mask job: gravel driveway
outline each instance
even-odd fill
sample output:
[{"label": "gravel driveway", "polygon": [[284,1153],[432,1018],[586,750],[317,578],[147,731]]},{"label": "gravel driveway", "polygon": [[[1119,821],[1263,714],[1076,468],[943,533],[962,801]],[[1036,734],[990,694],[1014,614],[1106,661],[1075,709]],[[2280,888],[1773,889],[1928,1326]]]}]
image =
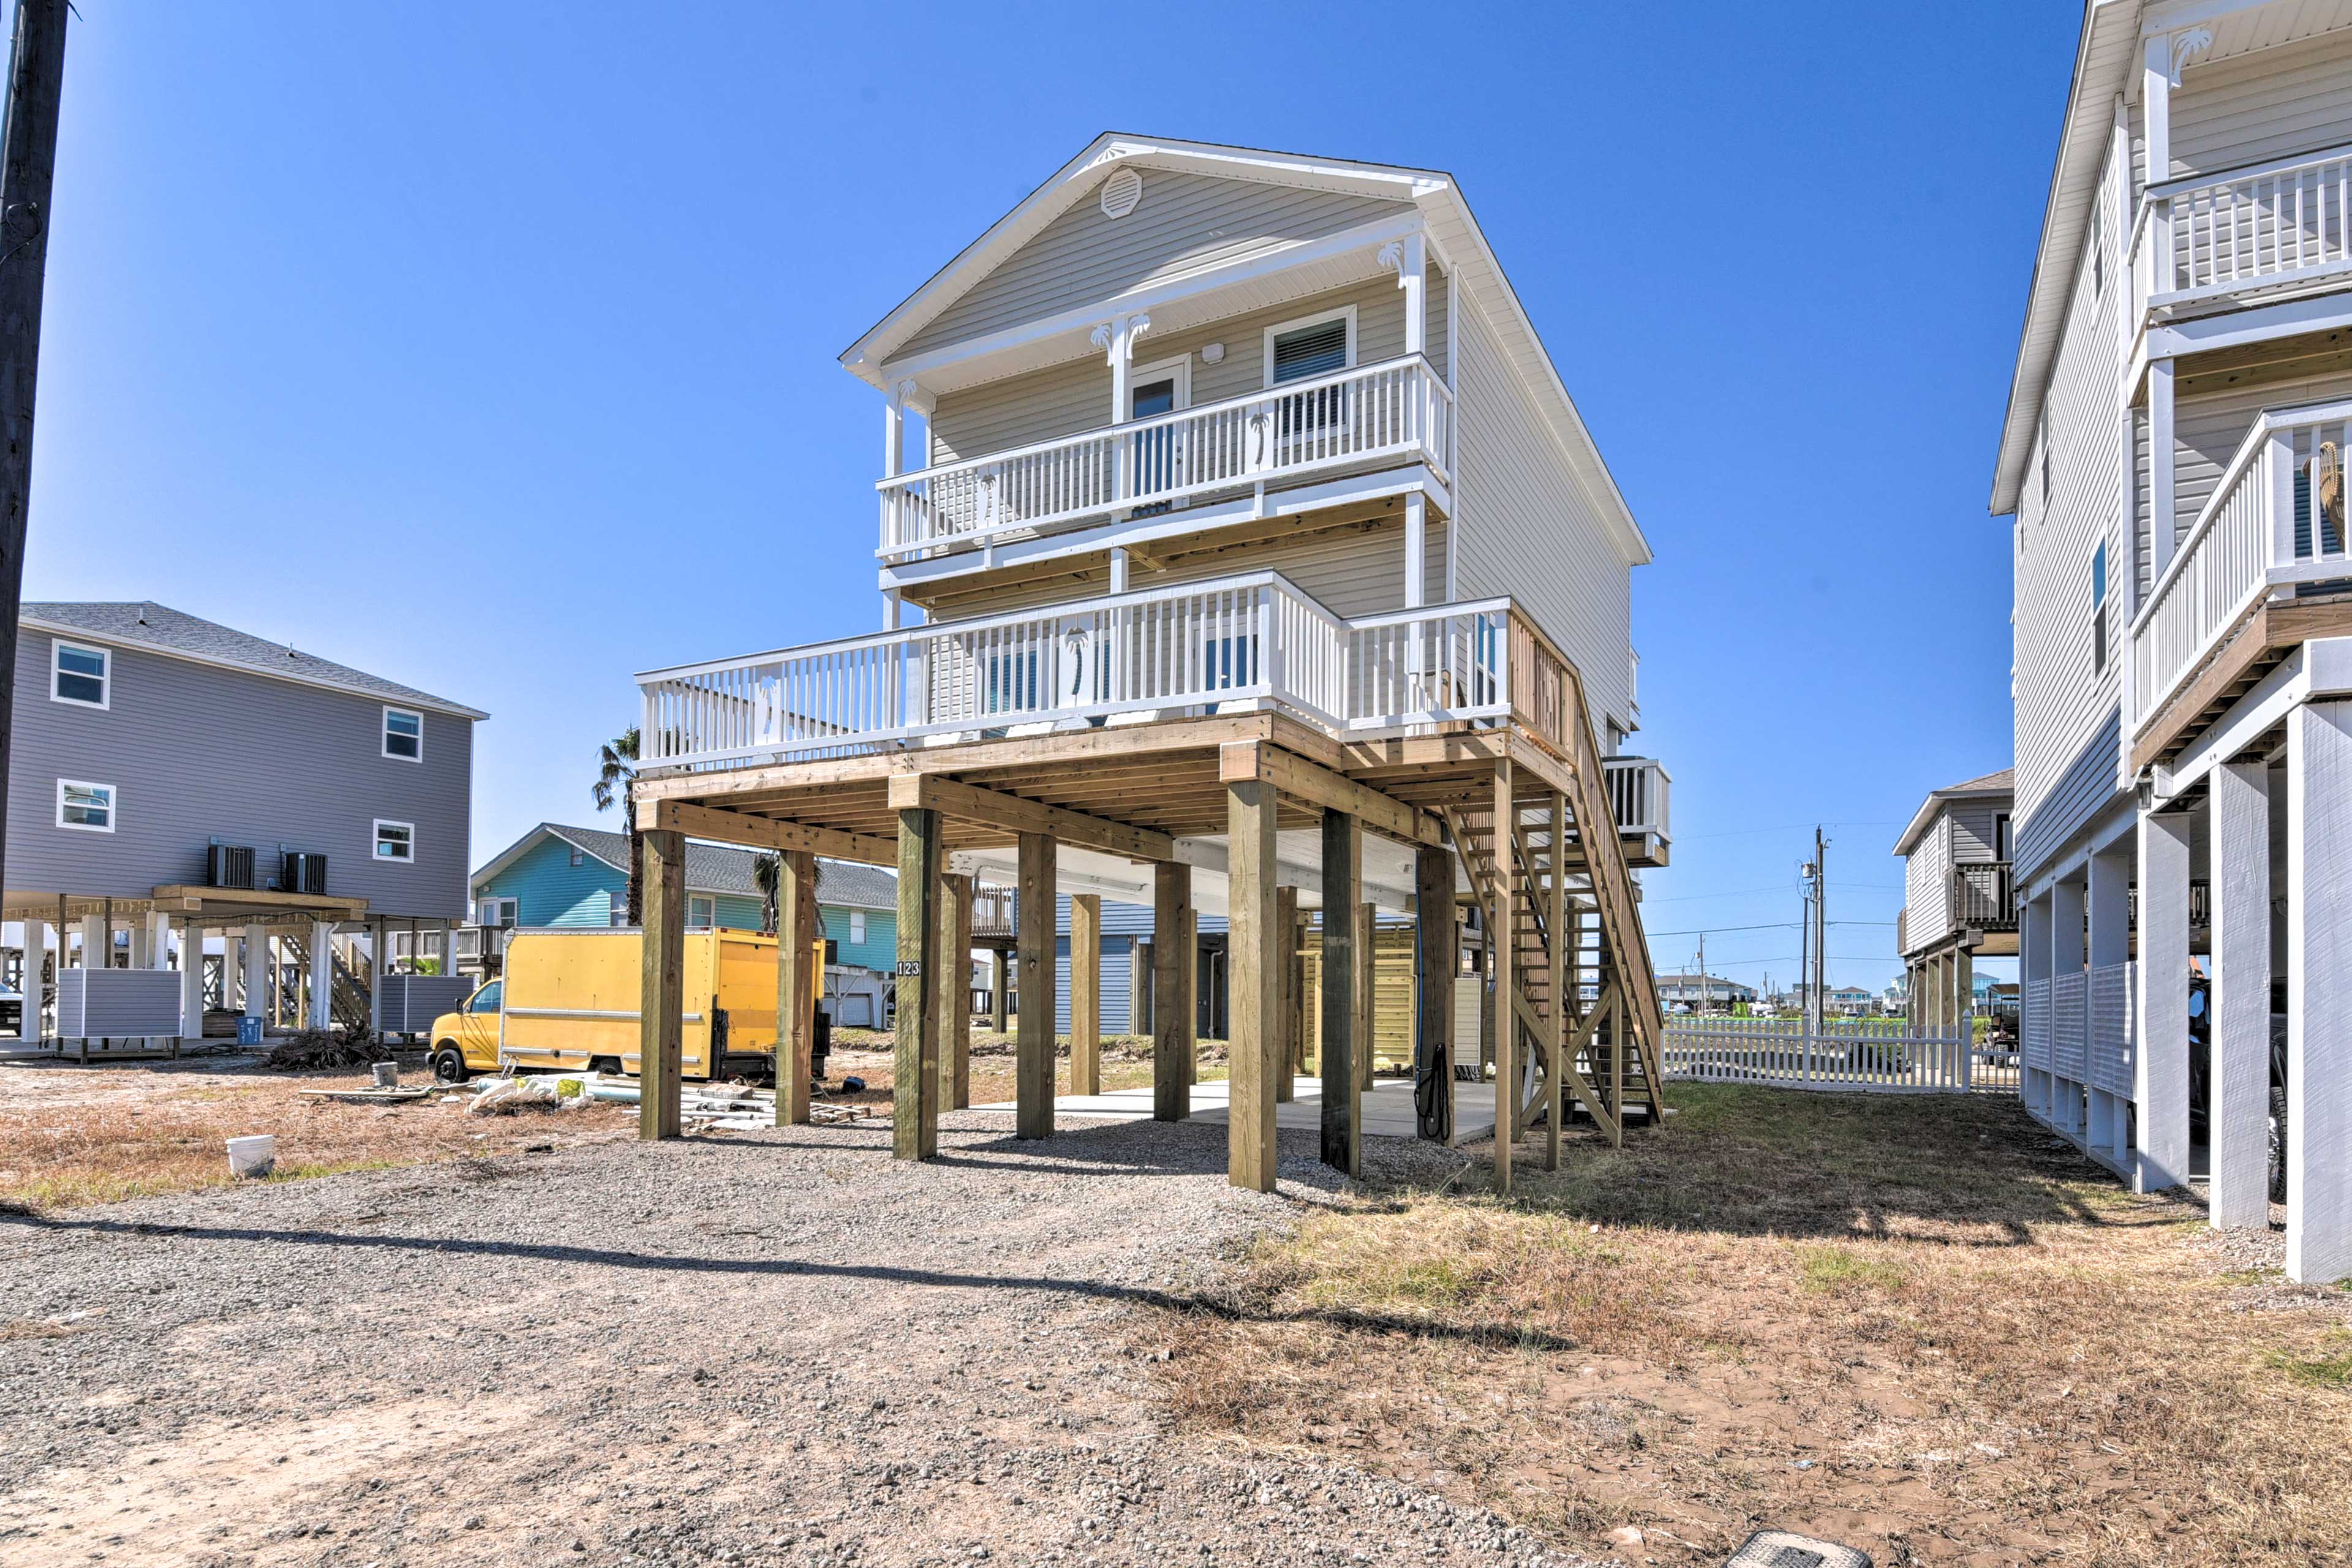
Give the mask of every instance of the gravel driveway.
[{"label": "gravel driveway", "polygon": [[[1080,1126],[1045,1144],[1017,1144],[1001,1113],[945,1117],[937,1163],[892,1163],[887,1129],[803,1129],[391,1170],[0,1218],[0,1562],[183,1564],[1235,1563],[1574,1563],[1494,1518],[1316,1458],[1234,1449],[1167,1432],[1134,1350],[1140,1305],[1184,1296],[1234,1247],[1331,1190],[1308,1134],[1284,1134],[1278,1194],[1228,1188],[1220,1126]],[[1454,1167],[1445,1151],[1376,1139],[1369,1163],[1385,1178],[1435,1181]]]}]

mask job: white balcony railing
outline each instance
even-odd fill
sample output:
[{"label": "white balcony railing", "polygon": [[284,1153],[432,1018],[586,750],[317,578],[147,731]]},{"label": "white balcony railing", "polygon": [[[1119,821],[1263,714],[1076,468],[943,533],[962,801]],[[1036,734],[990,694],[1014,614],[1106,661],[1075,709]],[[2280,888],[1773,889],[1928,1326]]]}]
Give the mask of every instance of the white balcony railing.
[{"label": "white balcony railing", "polygon": [[1425,460],[1444,477],[1451,468],[1452,395],[1425,359],[1415,355],[926,470],[880,481],[880,558],[894,563],[959,549],[980,548],[1014,535],[1065,528],[1252,489],[1261,482],[1392,460]]},{"label": "white balcony railing", "polygon": [[666,770],[843,754],[951,739],[1040,731],[1130,714],[1279,707],[1336,733],[1496,719],[1511,712],[1507,647],[1510,601],[1496,599],[1340,620],[1277,574],[1269,572],[649,672],[641,676],[643,768]]},{"label": "white balcony railing", "polygon": [[1669,802],[1670,776],[1656,759],[1616,755],[1604,760],[1603,772],[1612,813],[1622,835],[1654,835],[1663,839],[1670,839]]},{"label": "white balcony railing", "polygon": [[[2256,420],[2133,622],[2137,722],[2144,729],[2219,643],[2263,598],[2311,582],[2352,576],[2352,558],[2347,558],[2344,509],[2352,493],[2352,475],[2345,472],[2347,450],[2352,450],[2352,401],[2267,411]],[[2339,478],[2333,509],[2323,504],[2329,465]]]},{"label": "white balcony railing", "polygon": [[2142,208],[2138,241],[2143,286],[2151,306],[2178,305],[2319,279],[2352,267],[2352,150],[2341,147],[2322,153],[2252,166],[2217,176],[2171,182],[2150,188]]}]

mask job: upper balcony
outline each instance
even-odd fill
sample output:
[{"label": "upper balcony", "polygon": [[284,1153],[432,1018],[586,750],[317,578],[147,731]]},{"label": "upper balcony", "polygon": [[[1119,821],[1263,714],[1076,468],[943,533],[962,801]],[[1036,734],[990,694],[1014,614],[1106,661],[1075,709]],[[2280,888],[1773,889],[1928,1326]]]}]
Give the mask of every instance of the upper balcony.
[{"label": "upper balcony", "polygon": [[1452,469],[1454,395],[1426,357],[1415,353],[1235,396],[880,480],[880,558],[886,566],[971,551],[990,564],[996,546],[1260,492],[1267,486],[1422,465],[1445,483]]},{"label": "upper balcony", "polygon": [[2352,401],[2267,410],[2254,421],[2184,539],[2160,572],[2132,623],[2136,768],[2164,754],[2200,715],[2216,710],[2261,670],[2266,649],[2288,646],[2316,628],[2293,626],[2292,602],[2317,596],[2352,581],[2346,531],[2346,454],[2352,451]]},{"label": "upper balcony", "polygon": [[[1576,683],[1569,663],[1507,597],[1341,619],[1276,572],[1262,572],[1180,586],[1097,597],[1029,611],[950,621],[641,674],[643,775],[774,763],[1254,710],[1277,710],[1337,738],[1353,740],[1514,724],[1571,757],[1583,750],[1568,727],[1588,721],[1561,699]],[[1601,771],[1629,861],[1664,865],[1670,839],[1669,776],[1654,760],[1604,758]]]},{"label": "upper balcony", "polygon": [[2138,207],[2132,258],[2148,310],[2177,312],[2240,303],[2352,281],[2352,146],[2150,186]]}]

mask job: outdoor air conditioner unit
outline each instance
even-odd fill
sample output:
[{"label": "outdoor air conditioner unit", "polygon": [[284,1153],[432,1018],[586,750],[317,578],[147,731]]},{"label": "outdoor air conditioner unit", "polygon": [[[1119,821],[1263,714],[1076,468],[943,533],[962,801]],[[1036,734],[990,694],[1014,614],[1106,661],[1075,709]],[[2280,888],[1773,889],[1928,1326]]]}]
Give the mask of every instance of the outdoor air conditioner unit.
[{"label": "outdoor air conditioner unit", "polygon": [[284,891],[323,896],[327,890],[327,860],[323,854],[309,852],[284,851],[279,889]]},{"label": "outdoor air conditioner unit", "polygon": [[255,852],[252,847],[213,843],[206,847],[206,880],[208,887],[249,889],[255,887]]}]

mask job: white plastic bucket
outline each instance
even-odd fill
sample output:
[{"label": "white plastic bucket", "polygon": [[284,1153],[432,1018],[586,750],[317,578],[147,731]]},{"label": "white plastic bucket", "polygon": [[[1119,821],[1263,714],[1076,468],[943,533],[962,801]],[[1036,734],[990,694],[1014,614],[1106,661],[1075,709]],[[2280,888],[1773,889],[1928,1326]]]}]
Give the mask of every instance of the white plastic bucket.
[{"label": "white plastic bucket", "polygon": [[226,1144],[232,1178],[265,1178],[274,1168],[274,1135],[250,1135],[227,1140]]}]

